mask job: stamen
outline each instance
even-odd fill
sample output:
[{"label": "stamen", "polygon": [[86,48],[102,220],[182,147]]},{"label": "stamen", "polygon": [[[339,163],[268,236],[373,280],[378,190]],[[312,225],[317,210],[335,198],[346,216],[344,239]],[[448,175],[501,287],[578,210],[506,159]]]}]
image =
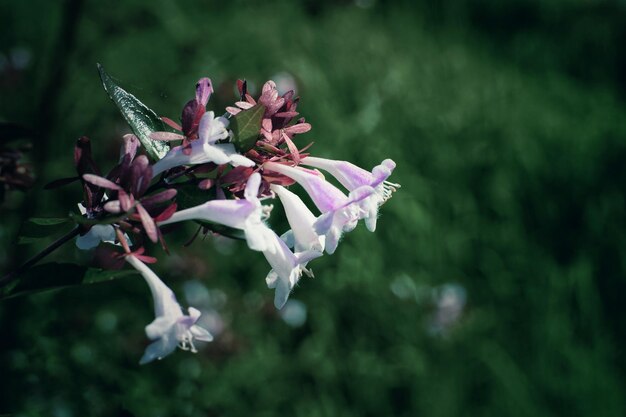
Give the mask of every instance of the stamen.
[{"label": "stamen", "polygon": [[304,267],[302,267],[302,270],[308,277],[313,278],[314,278],[314,274],[312,270],[313,269],[308,269]]},{"label": "stamen", "polygon": [[396,183],[392,183],[387,181],[383,181],[379,187],[381,188],[377,187],[382,198],[382,200],[379,205],[381,205],[391,198],[393,193],[397,191],[397,189],[401,187],[401,185]]},{"label": "stamen", "polygon": [[197,353],[197,349],[196,349],[194,344],[193,341],[193,337],[190,333],[189,336],[189,342],[188,340],[190,347],[190,351],[193,353]]},{"label": "stamen", "polygon": [[269,219],[271,211],[273,210],[273,205],[264,205],[263,207],[262,205],[261,220],[263,220],[264,221]]}]

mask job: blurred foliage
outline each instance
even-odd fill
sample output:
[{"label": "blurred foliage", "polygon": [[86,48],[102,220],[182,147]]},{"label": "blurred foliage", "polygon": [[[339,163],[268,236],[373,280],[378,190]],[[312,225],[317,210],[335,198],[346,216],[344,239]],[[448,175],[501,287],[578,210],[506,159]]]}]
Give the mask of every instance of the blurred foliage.
[{"label": "blurred foliage", "polygon": [[[89,135],[103,167],[115,163],[121,135],[130,131],[102,88],[94,65],[99,62],[156,113],[176,119],[200,76],[211,76],[218,90],[209,105],[218,110],[234,100],[234,79],[244,77],[259,88],[266,79],[288,73],[295,77],[302,100],[299,109],[314,128],[299,141],[314,141],[316,155],[350,160],[369,168],[389,156],[399,164],[393,179],[403,187],[384,207],[375,235],[360,226],[345,238],[334,255],[314,261],[315,279],[304,279],[291,297],[306,305],[306,322],[293,328],[271,307],[272,292],[265,287],[266,262],[241,243],[212,238],[182,247],[195,228],[180,229],[170,234],[171,257],[160,253],[159,274],[188,302],[202,307],[219,337],[196,355],[181,352],[144,368],[136,365],[147,342],[142,329],[153,317],[148,289],[135,277],[0,302],[0,412],[18,416],[275,416],[555,416],[625,416],[626,355],[626,309],[621,299],[626,290],[625,185],[626,181],[625,62],[621,52],[626,30],[626,5],[620,1],[509,1],[485,0],[394,2],[387,0],[273,2],[151,1],[129,0],[114,7],[106,2],[71,0],[64,3],[36,1],[0,3],[0,118],[37,130],[33,159],[39,183],[30,193],[10,193],[2,209],[0,265],[8,271],[44,245],[15,245],[22,219],[63,215],[80,196],[80,187],[69,186],[49,193],[40,190],[49,179],[73,175],[72,144],[79,135]],[[50,260],[88,262],[89,256],[67,246]]]}]

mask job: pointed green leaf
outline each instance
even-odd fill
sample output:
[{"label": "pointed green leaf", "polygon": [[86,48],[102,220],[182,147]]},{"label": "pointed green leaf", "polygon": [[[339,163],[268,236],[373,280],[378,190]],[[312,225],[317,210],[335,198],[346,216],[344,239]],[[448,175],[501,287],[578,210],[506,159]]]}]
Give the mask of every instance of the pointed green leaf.
[{"label": "pointed green leaf", "polygon": [[232,141],[239,152],[244,153],[251,149],[255,144],[260,134],[261,122],[266,108],[260,103],[249,109],[242,111],[231,118],[230,128],[232,129],[234,136]]},{"label": "pointed green leaf", "polygon": [[[215,192],[214,188],[205,191],[198,188],[196,184],[183,184],[177,186],[177,195],[176,199],[178,210],[181,210],[199,205],[211,200],[215,199]],[[245,236],[242,230],[231,228],[220,224],[198,220],[197,223],[208,228],[212,231],[234,239],[245,240]]]},{"label": "pointed green leaf", "polygon": [[27,221],[36,225],[45,226],[52,226],[70,222],[70,219],[66,217],[63,218],[31,218],[27,220]]},{"label": "pointed green leaf", "polygon": [[49,290],[84,284],[91,284],[108,281],[136,274],[136,270],[104,270],[95,268],[91,268],[71,263],[63,263],[51,262],[32,267],[26,271],[14,282],[10,285],[0,289],[0,299],[14,297]]},{"label": "pointed green leaf", "polygon": [[21,228],[18,240],[18,244],[25,244],[32,243],[67,230],[70,228],[68,226],[72,219],[65,217],[67,218],[31,218],[24,222]]},{"label": "pointed green leaf", "polygon": [[164,124],[156,114],[142,103],[133,95],[129,93],[117,85],[105,71],[101,65],[97,64],[99,74],[105,90],[111,99],[117,106],[136,136],[137,136],[149,155],[154,160],[159,160],[168,152],[169,146],[164,142],[151,140],[149,136],[153,132],[166,130]]},{"label": "pointed green leaf", "polygon": [[18,239],[17,244],[21,245],[25,244],[29,244],[38,242],[50,236],[50,235],[46,236],[35,237],[31,236],[18,236]]},{"label": "pointed green leaf", "polygon": [[87,268],[82,281],[81,284],[93,284],[110,281],[121,278],[138,274],[136,270],[132,269],[112,270],[107,270],[96,268]]}]

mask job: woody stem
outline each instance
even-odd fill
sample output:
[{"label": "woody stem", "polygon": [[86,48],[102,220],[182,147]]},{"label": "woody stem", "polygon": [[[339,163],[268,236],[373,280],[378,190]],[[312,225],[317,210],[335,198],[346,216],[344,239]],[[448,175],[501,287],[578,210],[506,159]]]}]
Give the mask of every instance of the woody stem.
[{"label": "woody stem", "polygon": [[76,227],[58,239],[43,250],[28,260],[16,269],[2,277],[0,280],[0,287],[3,287],[18,277],[22,273],[63,245],[75,237],[79,235],[80,231],[78,227]]}]

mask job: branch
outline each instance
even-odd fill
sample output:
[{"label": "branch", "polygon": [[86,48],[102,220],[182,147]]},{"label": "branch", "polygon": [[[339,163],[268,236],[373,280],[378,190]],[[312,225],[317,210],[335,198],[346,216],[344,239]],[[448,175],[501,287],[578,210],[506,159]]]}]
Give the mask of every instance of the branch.
[{"label": "branch", "polygon": [[58,239],[42,251],[28,260],[15,270],[7,274],[0,279],[0,287],[2,287],[14,280],[22,273],[45,257],[47,256],[67,242],[79,235],[80,231],[78,226]]}]

